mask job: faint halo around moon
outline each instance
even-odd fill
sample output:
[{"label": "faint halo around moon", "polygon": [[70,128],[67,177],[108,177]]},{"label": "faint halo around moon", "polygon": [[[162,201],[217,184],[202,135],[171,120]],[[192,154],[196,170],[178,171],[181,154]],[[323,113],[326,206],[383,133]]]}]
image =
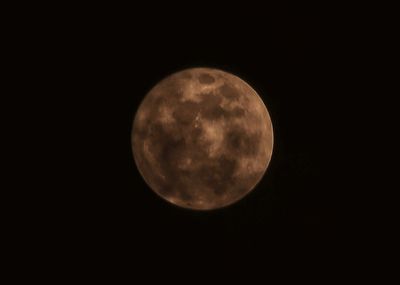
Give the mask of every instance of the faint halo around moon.
[{"label": "faint halo around moon", "polygon": [[267,109],[259,95],[245,81],[234,75],[214,68],[192,68],[177,72],[167,77],[154,86],[145,97],[139,107],[135,116],[131,138],[134,158],[139,171],[146,182],[154,192],[167,201],[181,207],[197,210],[209,210],[228,206],[238,201],[252,191],[265,173],[271,158],[273,146],[273,130],[271,120]]}]

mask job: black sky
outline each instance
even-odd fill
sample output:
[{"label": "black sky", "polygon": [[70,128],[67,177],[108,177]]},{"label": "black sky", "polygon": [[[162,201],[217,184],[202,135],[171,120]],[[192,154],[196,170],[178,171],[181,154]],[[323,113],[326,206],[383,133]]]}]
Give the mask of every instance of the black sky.
[{"label": "black sky", "polygon": [[[341,175],[336,167],[342,163],[338,150],[341,139],[339,101],[343,99],[336,89],[340,70],[338,48],[323,35],[326,31],[322,30],[318,23],[277,21],[269,24],[258,18],[253,25],[242,25],[240,19],[236,22],[197,24],[195,18],[182,26],[182,31],[163,22],[152,31],[144,31],[143,38],[130,35],[123,50],[127,53],[124,97],[127,101],[125,148],[128,167],[126,171],[126,184],[119,188],[122,225],[132,225],[122,231],[133,239],[139,239],[144,247],[156,252],[169,252],[173,248],[179,252],[193,251],[197,254],[216,251],[229,252],[233,249],[246,252],[271,251],[274,243],[281,245],[331,241],[337,235],[340,211],[338,204],[344,194],[337,186],[337,177]],[[178,70],[197,66],[207,66],[219,68],[235,74],[247,81],[260,94],[270,111],[275,133],[275,146],[271,163],[266,175],[254,192],[238,203],[226,209],[208,213],[187,211],[170,205],[161,200],[147,187],[134,165],[129,141],[132,121],[138,104],[150,88],[165,76]]]},{"label": "black sky", "polygon": [[[169,256],[177,257],[184,263],[202,259],[222,264],[234,260],[248,260],[256,257],[267,258],[273,253],[298,251],[328,255],[349,242],[350,234],[364,220],[354,224],[356,211],[353,202],[357,185],[354,162],[359,154],[359,146],[353,139],[355,130],[362,131],[355,111],[360,98],[355,89],[358,78],[353,71],[360,66],[360,51],[354,43],[354,34],[331,14],[328,18],[323,9],[317,13],[300,13],[295,7],[281,9],[279,16],[269,9],[248,9],[241,6],[230,10],[222,8],[211,12],[207,9],[188,8],[191,12],[176,9],[151,11],[132,10],[132,14],[118,14],[103,18],[101,24],[92,21],[82,35],[82,41],[91,43],[77,48],[85,63],[80,65],[83,80],[96,87],[94,93],[89,87],[84,98],[89,98],[92,120],[83,132],[91,132],[96,139],[87,146],[97,167],[89,169],[92,180],[80,195],[79,206],[84,213],[80,227],[100,239],[88,238],[89,246],[105,246],[97,254],[101,256],[104,251],[115,253],[117,259],[131,261],[137,259],[149,266],[156,264],[161,267],[169,265]],[[227,208],[209,212],[199,212],[182,209],[168,204],[151,191],[140,175],[134,163],[130,142],[133,119],[139,104],[149,90],[162,78],[181,69],[200,66],[219,68],[237,75],[249,83],[263,99],[269,111],[274,128],[274,147],[272,160],[265,176],[252,193],[239,202]]]}]

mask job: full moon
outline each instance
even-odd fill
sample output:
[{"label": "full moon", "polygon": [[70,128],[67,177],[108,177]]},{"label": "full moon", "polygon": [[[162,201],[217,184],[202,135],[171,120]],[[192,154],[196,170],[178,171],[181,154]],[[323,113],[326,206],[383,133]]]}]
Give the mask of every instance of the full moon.
[{"label": "full moon", "polygon": [[271,158],[273,146],[273,129],[268,110],[257,92],[244,81],[235,75],[214,68],[191,68],[172,74],[161,81],[151,89],[140,104],[134,119],[131,139],[134,158],[139,171],[145,181],[154,192],[167,201],[180,207],[197,210],[211,210],[227,206],[237,202],[253,190],[265,173]]}]

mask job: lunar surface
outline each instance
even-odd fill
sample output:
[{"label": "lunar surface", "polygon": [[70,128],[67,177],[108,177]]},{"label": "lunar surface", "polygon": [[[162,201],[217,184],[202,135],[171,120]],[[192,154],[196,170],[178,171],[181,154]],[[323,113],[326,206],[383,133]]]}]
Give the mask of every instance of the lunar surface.
[{"label": "lunar surface", "polygon": [[239,200],[252,191],[265,173],[271,158],[273,146],[273,132],[271,120],[266,107],[256,92],[245,82],[236,76],[220,70],[208,68],[191,68],[172,74],[160,82],[146,95],[137,112],[133,123],[132,138],[132,147],[135,161],[140,173],[153,191],[169,202],[181,207],[198,210],[210,210],[227,206]]}]

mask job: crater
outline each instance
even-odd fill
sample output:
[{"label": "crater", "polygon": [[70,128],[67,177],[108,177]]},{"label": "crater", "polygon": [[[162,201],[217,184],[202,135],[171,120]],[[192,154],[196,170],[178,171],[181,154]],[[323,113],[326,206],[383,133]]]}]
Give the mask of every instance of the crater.
[{"label": "crater", "polygon": [[260,146],[261,138],[259,134],[250,134],[243,130],[238,129],[236,130],[232,130],[228,132],[225,139],[228,147],[232,152],[248,156],[252,156],[257,154]]},{"label": "crater", "polygon": [[211,84],[215,82],[215,78],[212,76],[206,73],[203,73],[199,75],[199,79],[198,77],[200,83],[205,84]]},{"label": "crater", "polygon": [[219,92],[226,98],[230,100],[235,100],[239,99],[240,95],[238,92],[239,91],[230,84],[226,83],[219,88]]},{"label": "crater", "polygon": [[172,115],[175,120],[181,124],[185,125],[190,124],[194,121],[197,115],[199,107],[197,103],[192,102],[188,101],[186,101],[177,105],[176,109],[173,111]]},{"label": "crater", "polygon": [[217,119],[221,118],[224,114],[225,112],[220,105],[222,101],[221,97],[215,95],[211,93],[202,93],[202,96],[203,100],[201,103],[201,107],[202,115],[207,119]]},{"label": "crater", "polygon": [[244,109],[239,107],[235,107],[231,112],[231,115],[234,117],[240,117],[245,115],[245,111]]},{"label": "crater", "polygon": [[217,195],[221,195],[227,191],[231,185],[230,182],[232,179],[235,170],[237,166],[237,162],[234,159],[223,156],[217,160],[205,165],[200,168],[199,172],[199,176],[201,179],[202,184],[206,186],[210,189]]}]

